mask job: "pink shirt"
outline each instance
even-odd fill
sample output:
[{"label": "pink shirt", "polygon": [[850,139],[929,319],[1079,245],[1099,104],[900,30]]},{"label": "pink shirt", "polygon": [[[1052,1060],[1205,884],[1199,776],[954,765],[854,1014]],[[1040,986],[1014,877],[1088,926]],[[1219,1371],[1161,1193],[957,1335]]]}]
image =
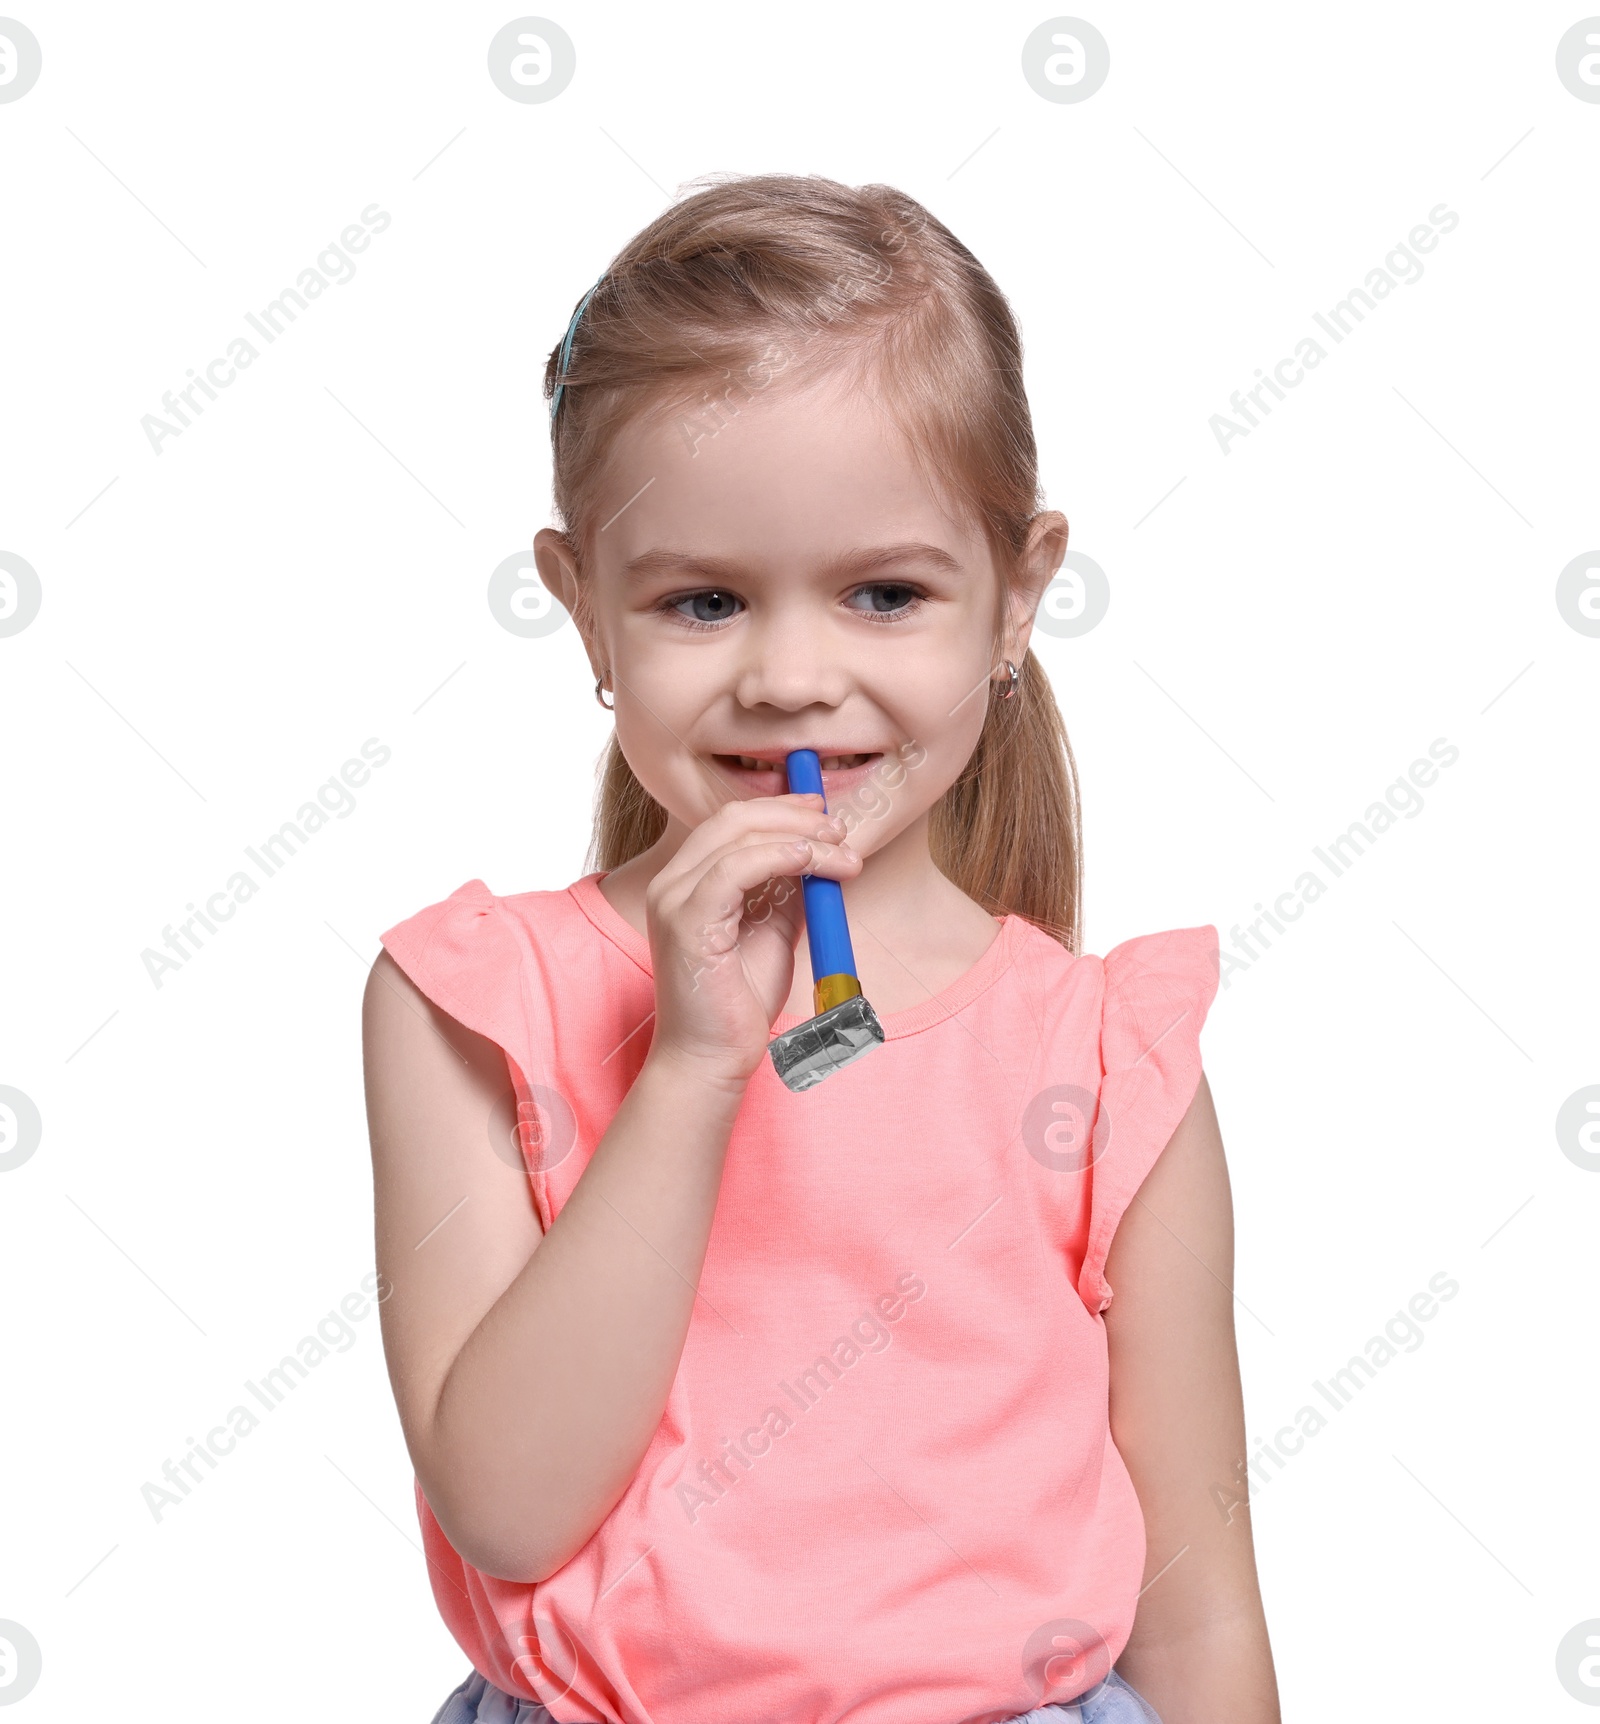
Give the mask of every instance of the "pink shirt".
[{"label": "pink shirt", "polygon": [[[1029,922],[1009,914],[978,963],[935,999],[882,1017],[887,1043],[808,1092],[790,1093],[766,1061],[750,1082],[731,1139],[695,1308],[666,1410],[630,1486],[583,1549],[543,1583],[519,1585],[474,1570],[450,1547],[418,1485],[416,1499],[437,1607],[474,1668],[507,1693],[541,1701],[566,1724],[991,1724],[1091,1687],[1121,1652],[1131,1630],[1146,1552],[1141,1509],[1109,1429],[1105,1259],[1118,1221],[1190,1103],[1202,1072],[1198,1036],[1218,984],[1218,938],[1212,925],[1143,935],[1098,956],[1075,957]],[[558,1215],[647,1055],[654,1001],[648,942],[603,897],[596,872],[564,889],[498,897],[476,879],[381,936],[391,955],[432,1001],[504,1049],[517,1094],[523,1155],[542,1224]]]}]

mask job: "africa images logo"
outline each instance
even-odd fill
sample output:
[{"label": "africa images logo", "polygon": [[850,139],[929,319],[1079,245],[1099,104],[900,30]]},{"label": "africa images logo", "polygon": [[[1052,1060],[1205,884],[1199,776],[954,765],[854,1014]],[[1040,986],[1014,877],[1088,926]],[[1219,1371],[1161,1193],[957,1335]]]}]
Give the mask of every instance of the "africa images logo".
[{"label": "africa images logo", "polygon": [[[1354,287],[1325,313],[1319,309],[1311,315],[1319,330],[1337,346],[1400,286],[1415,286],[1426,270],[1418,254],[1431,253],[1442,237],[1458,227],[1460,217],[1442,202],[1430,209],[1427,219],[1412,228],[1404,241],[1397,242],[1380,264],[1368,271],[1362,285]],[[1287,399],[1286,390],[1297,387],[1329,354],[1315,334],[1307,334],[1268,372],[1256,367],[1257,384],[1232,394],[1229,405],[1235,417],[1214,413],[1208,422],[1222,454],[1228,455],[1231,441],[1248,436],[1273,409],[1267,395],[1279,401]]]}]

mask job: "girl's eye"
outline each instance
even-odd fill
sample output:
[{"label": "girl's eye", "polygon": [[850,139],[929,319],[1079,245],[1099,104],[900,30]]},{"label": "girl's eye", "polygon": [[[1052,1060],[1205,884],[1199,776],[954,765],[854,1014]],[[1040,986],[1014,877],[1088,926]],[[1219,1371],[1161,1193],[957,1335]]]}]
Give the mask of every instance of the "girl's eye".
[{"label": "girl's eye", "polygon": [[[716,628],[728,617],[734,614],[733,606],[739,603],[734,594],[718,589],[708,589],[700,592],[664,599],[658,607],[661,611],[675,614],[678,621],[691,628],[701,629]],[[685,605],[697,607],[704,606],[708,615],[686,615],[678,608]]]},{"label": "girl's eye", "polygon": [[916,613],[925,598],[919,590],[907,583],[891,582],[879,582],[860,588],[852,597],[864,594],[873,595],[873,610],[861,613],[873,622],[894,623],[905,620]]},{"label": "girl's eye", "polygon": [[[656,608],[690,629],[717,629],[735,614],[742,601],[724,589],[706,589],[698,592],[664,598]],[[903,582],[877,582],[856,589],[851,598],[870,595],[872,608],[856,612],[866,620],[876,623],[892,624],[908,619],[920,609],[925,596],[917,588]]]}]

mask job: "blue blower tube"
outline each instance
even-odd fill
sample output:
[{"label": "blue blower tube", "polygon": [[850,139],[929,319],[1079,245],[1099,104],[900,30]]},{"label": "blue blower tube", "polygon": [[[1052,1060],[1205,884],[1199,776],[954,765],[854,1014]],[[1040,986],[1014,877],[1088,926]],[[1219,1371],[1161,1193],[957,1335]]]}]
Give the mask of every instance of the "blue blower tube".
[{"label": "blue blower tube", "polygon": [[[777,1076],[790,1091],[799,1092],[810,1088],[887,1041],[886,1035],[857,978],[840,882],[827,877],[802,874],[803,903],[813,979],[814,1015],[768,1041],[769,1051]],[[827,806],[818,754],[812,749],[789,751],[785,762],[789,792],[819,794]]]},{"label": "blue blower tube", "polygon": [[[801,878],[812,975],[817,985],[834,976],[856,978],[856,967],[845,914],[842,888],[838,880],[803,874]],[[819,758],[815,750],[803,749],[790,752],[786,758],[787,787],[791,793],[813,793],[825,796]]]}]

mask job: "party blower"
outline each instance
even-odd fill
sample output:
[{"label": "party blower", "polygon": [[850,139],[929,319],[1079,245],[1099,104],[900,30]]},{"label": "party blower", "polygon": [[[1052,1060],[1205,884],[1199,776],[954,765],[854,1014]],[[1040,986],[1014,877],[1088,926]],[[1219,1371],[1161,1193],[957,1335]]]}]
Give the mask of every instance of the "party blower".
[{"label": "party blower", "polygon": [[[815,1016],[769,1041],[769,1051],[778,1076],[791,1091],[804,1091],[885,1041],[881,1023],[863,994],[857,977],[840,882],[823,876],[801,875],[803,902],[814,988]],[[815,750],[799,749],[785,757],[789,793],[814,793],[825,797],[819,758]]]}]

